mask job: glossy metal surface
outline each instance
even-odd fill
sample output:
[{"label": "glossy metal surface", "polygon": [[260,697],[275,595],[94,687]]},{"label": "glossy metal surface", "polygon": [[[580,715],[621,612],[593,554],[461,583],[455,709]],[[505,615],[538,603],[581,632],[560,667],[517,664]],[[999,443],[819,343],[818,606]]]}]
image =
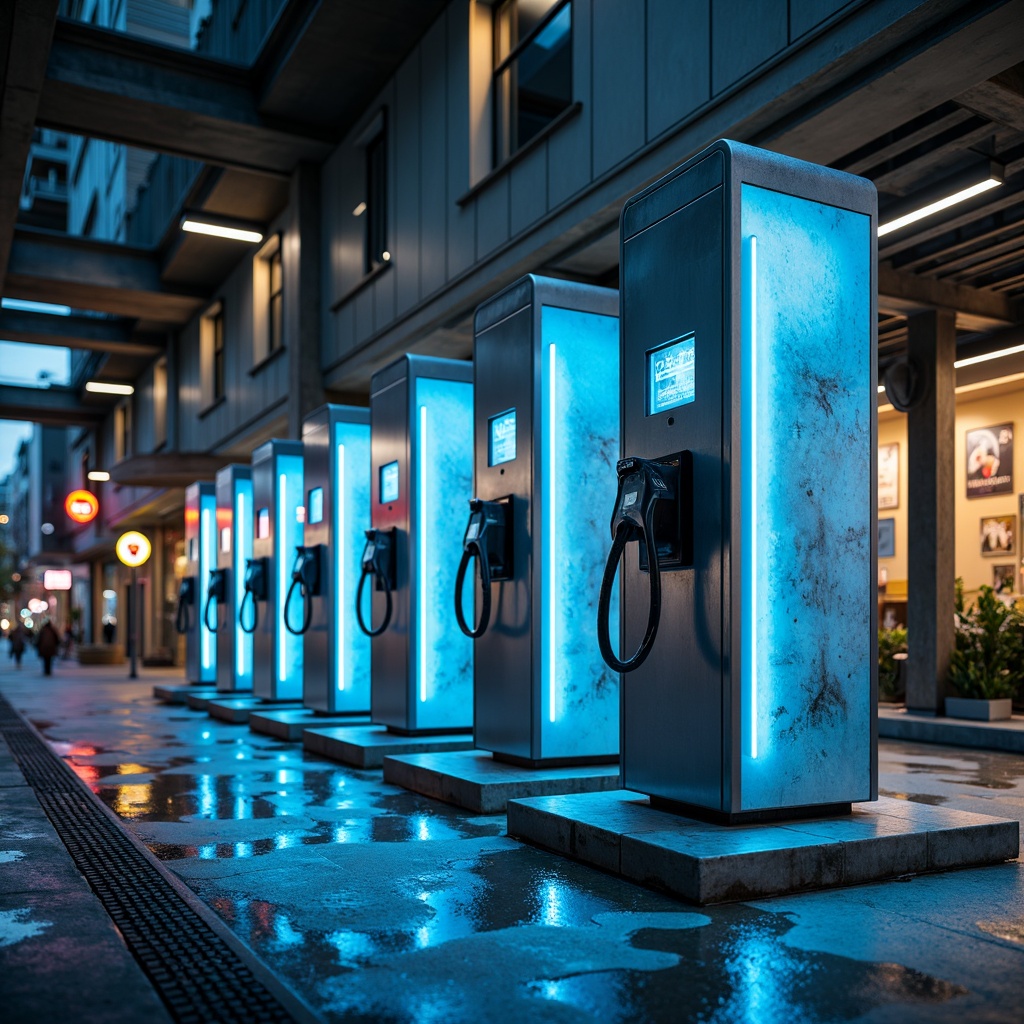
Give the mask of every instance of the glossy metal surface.
[{"label": "glossy metal surface", "polygon": [[247,691],[252,690],[253,670],[253,638],[241,629],[238,618],[246,561],[252,554],[253,530],[253,493],[250,466],[232,464],[219,471],[215,477],[217,540],[217,567],[226,571],[224,603],[216,611],[218,624],[217,643],[217,689],[222,692]]}]

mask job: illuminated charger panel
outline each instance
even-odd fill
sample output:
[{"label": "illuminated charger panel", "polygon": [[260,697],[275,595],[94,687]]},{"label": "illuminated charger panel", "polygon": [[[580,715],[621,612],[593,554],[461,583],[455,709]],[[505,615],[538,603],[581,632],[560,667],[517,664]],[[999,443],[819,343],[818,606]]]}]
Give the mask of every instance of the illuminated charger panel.
[{"label": "illuminated charger panel", "polygon": [[197,482],[186,488],[185,517],[185,537],[188,560],[186,575],[194,577],[194,602],[188,613],[189,626],[186,636],[186,669],[189,680],[196,683],[214,683],[217,678],[216,636],[206,625],[203,617],[210,571],[216,564],[217,557],[216,496],[214,484],[209,482]]},{"label": "illuminated charger panel", "polygon": [[244,595],[245,560],[252,557],[253,531],[253,491],[250,467],[232,464],[219,471],[216,478],[218,550],[217,567],[226,571],[225,608],[216,610],[219,629],[217,636],[217,689],[223,692],[245,692],[252,690],[253,660],[253,638],[240,627],[238,612]]}]

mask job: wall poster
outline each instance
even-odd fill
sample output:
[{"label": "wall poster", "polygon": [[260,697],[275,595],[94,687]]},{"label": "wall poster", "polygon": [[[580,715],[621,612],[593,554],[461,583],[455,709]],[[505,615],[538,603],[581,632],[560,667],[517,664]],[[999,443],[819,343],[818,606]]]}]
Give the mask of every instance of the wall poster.
[{"label": "wall poster", "polygon": [[878,519],[877,526],[877,545],[879,558],[889,558],[895,556],[895,518]]},{"label": "wall poster", "polygon": [[894,443],[879,445],[877,472],[877,506],[879,510],[888,509],[895,509],[899,507],[899,443]]},{"label": "wall poster", "polygon": [[1013,493],[1013,423],[1006,423],[1000,425],[973,429],[966,432],[966,485],[968,498]]},{"label": "wall poster", "polygon": [[1012,515],[985,517],[981,519],[981,555],[985,557],[995,557],[1015,554],[1016,548],[1016,531],[1017,517]]}]

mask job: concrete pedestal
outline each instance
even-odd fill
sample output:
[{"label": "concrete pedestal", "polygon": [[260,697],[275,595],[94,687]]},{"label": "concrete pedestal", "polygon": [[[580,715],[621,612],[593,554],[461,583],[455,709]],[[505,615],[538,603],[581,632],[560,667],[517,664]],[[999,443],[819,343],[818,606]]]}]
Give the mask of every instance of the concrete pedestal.
[{"label": "concrete pedestal", "polygon": [[253,697],[228,698],[222,697],[208,701],[207,710],[211,717],[233,724],[248,725],[250,714],[254,711],[262,712],[272,710],[301,709],[299,702],[269,702]]},{"label": "concrete pedestal", "polygon": [[189,695],[201,694],[207,696],[217,696],[218,692],[214,686],[210,685],[186,684],[157,684],[153,686],[154,699],[170,704],[186,704]]},{"label": "concrete pedestal", "polygon": [[360,768],[380,768],[386,756],[416,753],[467,750],[473,749],[472,734],[468,732],[409,736],[391,732],[384,727],[372,726],[348,726],[328,728],[306,728],[303,733],[304,748],[333,760]]},{"label": "concrete pedestal", "polygon": [[725,826],[696,821],[651,808],[646,797],[620,789],[614,792],[535,798],[508,803],[509,835],[702,905],[844,886],[913,874],[998,863],[1018,856],[1019,822],[888,798],[873,803],[855,804],[851,816],[751,826]]},{"label": "concrete pedestal", "polygon": [[370,725],[369,714],[357,715],[318,714],[306,708],[297,708],[291,707],[283,710],[253,710],[249,716],[249,726],[251,731],[294,742],[301,741],[304,729],[344,726],[349,725]]},{"label": "concrete pedestal", "polygon": [[975,721],[917,714],[901,708],[880,706],[878,717],[878,737],[916,742],[931,743],[1024,754],[1024,716],[1015,715],[1008,720],[996,721]]},{"label": "concrete pedestal", "polygon": [[206,689],[198,690],[197,691],[186,694],[186,703],[188,707],[194,710],[206,711],[211,700],[222,699],[227,695],[219,691]]},{"label": "concrete pedestal", "polygon": [[454,752],[413,754],[385,757],[383,765],[385,781],[439,800],[482,814],[505,812],[509,800],[531,797],[615,790],[620,786],[618,765],[575,766],[552,768],[534,768],[517,766],[494,759],[491,753],[474,749]]}]

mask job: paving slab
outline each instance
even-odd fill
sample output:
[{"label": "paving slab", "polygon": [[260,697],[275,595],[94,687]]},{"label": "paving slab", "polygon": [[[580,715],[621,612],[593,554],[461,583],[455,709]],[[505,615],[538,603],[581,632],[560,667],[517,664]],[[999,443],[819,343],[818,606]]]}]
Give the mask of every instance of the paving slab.
[{"label": "paving slab", "polygon": [[302,737],[304,748],[332,760],[359,768],[381,768],[385,757],[415,753],[452,751],[473,749],[472,733],[467,732],[409,736],[391,732],[384,727],[370,725],[304,729]]},{"label": "paving slab", "polygon": [[280,702],[267,701],[253,697],[240,697],[230,698],[221,696],[216,699],[211,699],[208,703],[206,709],[210,716],[216,719],[231,724],[248,725],[250,714],[254,711],[262,712],[272,710],[298,709],[300,705],[298,701]]},{"label": "paving slab", "polygon": [[170,704],[186,704],[190,695],[203,694],[207,696],[218,694],[215,686],[183,683],[162,683],[153,685],[153,695],[155,699]]},{"label": "paving slab", "polygon": [[482,814],[503,813],[509,800],[538,796],[617,790],[620,786],[619,765],[581,765],[552,768],[533,768],[514,765],[495,759],[489,751],[472,750],[421,753],[385,757],[383,764],[385,782]]},{"label": "paving slab", "polygon": [[1019,822],[888,798],[855,805],[850,816],[756,825],[728,826],[697,821],[652,808],[647,798],[626,790],[511,800],[508,805],[508,835],[703,905],[830,888],[957,868],[1001,863],[1019,856]]},{"label": "paving slab", "polygon": [[233,697],[243,697],[248,695],[248,691],[227,693],[216,689],[210,690],[197,690],[186,695],[186,704],[191,710],[208,711],[208,706],[211,700]]},{"label": "paving slab", "polygon": [[253,710],[249,716],[249,726],[251,731],[293,742],[301,742],[303,731],[308,728],[319,728],[352,725],[371,725],[369,714],[320,714],[306,708],[289,707],[281,710]]},{"label": "paving slab", "polygon": [[912,713],[901,707],[887,707],[880,704],[878,716],[878,736],[885,738],[1024,754],[1024,716],[1014,715],[1009,720],[995,721],[977,721]]}]

